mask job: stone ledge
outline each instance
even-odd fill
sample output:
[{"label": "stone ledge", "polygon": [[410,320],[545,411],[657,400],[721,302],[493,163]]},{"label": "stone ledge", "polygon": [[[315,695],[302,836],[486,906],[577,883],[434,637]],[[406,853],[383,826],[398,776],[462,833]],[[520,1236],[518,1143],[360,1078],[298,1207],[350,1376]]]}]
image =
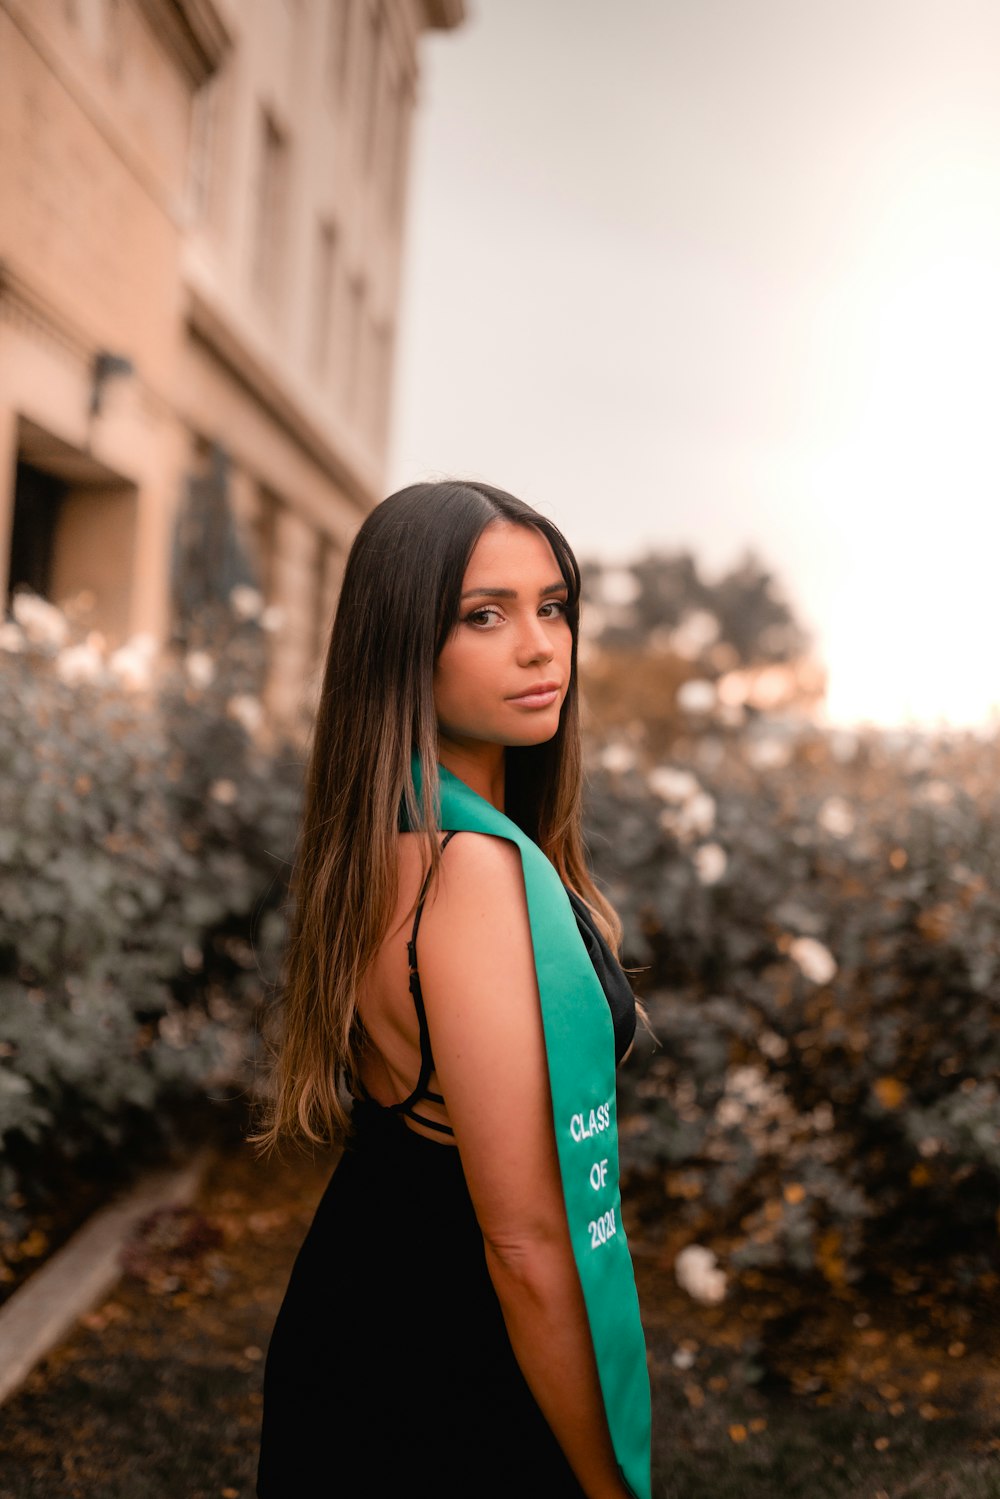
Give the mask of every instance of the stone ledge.
[{"label": "stone ledge", "polygon": [[141,1180],[129,1194],[95,1213],[0,1309],[0,1403],[9,1398],[46,1353],[70,1331],[81,1315],[110,1291],[122,1275],[118,1252],[140,1217],[166,1204],[187,1205],[192,1199],[215,1152],[206,1145],[183,1168],[153,1172]]}]

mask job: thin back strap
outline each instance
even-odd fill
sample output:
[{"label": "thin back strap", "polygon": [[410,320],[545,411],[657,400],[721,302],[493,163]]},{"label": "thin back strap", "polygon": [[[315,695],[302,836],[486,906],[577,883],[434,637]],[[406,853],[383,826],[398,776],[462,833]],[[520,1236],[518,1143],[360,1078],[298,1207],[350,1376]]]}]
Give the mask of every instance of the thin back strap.
[{"label": "thin back strap", "polygon": [[[409,958],[412,972],[416,967],[416,938],[432,872],[432,869],[428,869],[420,889],[411,935],[407,945]],[[457,830],[451,830],[446,833],[441,843],[439,852],[443,853],[444,849]],[[422,999],[419,1008],[422,1014]]]},{"label": "thin back strap", "polygon": [[[416,1085],[406,1098],[394,1104],[381,1106],[392,1112],[405,1113],[416,1121],[443,1134],[454,1135],[451,1127],[415,1112],[411,1105],[421,1097],[435,1103],[445,1104],[443,1096],[426,1088],[434,1066],[429,1031],[416,960],[416,940],[423,908],[430,882],[431,870],[427,871],[420,890],[412,929],[407,945],[409,968],[409,986],[418,1019],[421,1065]],[[440,846],[441,853],[458,829],[447,832]],[[363,1096],[371,1099],[371,1095],[358,1079]]]},{"label": "thin back strap", "polygon": [[[407,944],[409,968],[409,986],[418,1019],[421,1065],[417,1083],[405,1104],[419,1097],[425,1097],[430,1101],[444,1104],[443,1096],[427,1089],[427,1083],[434,1067],[428,1024],[417,965],[416,940],[432,870],[428,870],[421,887],[410,937]],[[440,847],[442,853],[457,829],[446,833]],[[443,1131],[448,1127],[440,1125],[434,1125]],[[432,1121],[422,1120],[426,1124]]]}]

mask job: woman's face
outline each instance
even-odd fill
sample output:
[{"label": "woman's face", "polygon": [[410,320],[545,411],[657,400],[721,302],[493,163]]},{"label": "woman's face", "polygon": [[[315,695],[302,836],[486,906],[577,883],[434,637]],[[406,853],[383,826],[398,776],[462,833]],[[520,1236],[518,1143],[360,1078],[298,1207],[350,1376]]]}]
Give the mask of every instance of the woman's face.
[{"label": "woman's face", "polygon": [[536,745],[549,739],[557,732],[560,710],[570,683],[572,634],[566,611],[567,588],[548,540],[535,528],[496,520],[486,527],[472,552],[463,581],[459,619],[438,656],[434,676],[434,696],[440,734],[457,745],[477,741],[510,746]]}]

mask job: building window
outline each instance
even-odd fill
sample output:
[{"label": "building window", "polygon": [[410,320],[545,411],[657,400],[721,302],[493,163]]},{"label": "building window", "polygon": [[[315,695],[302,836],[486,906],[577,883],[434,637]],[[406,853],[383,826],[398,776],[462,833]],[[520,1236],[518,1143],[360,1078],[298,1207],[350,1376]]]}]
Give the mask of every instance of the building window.
[{"label": "building window", "polygon": [[266,312],[273,317],[279,311],[284,257],[285,228],[288,198],[289,148],[285,136],[268,110],[264,109],[261,113],[259,157],[256,185],[256,204],[253,246],[252,289]]},{"label": "building window", "polygon": [[389,419],[391,408],[393,351],[393,331],[389,324],[384,322],[375,325],[373,332],[373,367],[371,421],[371,431],[376,448],[380,452],[384,449],[388,434]]},{"label": "building window", "polygon": [[390,81],[386,87],[384,96],[382,126],[383,145],[380,154],[380,185],[385,217],[391,221],[394,192],[401,100],[400,89]]},{"label": "building window", "polygon": [[314,281],[312,337],[310,360],[314,374],[322,381],[327,376],[329,368],[337,262],[337,230],[331,222],[321,222],[317,225],[315,274]]},{"label": "building window", "polygon": [[188,193],[191,217],[197,222],[218,225],[221,210],[222,122],[225,98],[228,94],[230,74],[226,69],[212,75],[195,93],[193,104]]},{"label": "building window", "polygon": [[311,653],[311,662],[321,665],[325,654],[332,618],[331,581],[332,567],[335,550],[334,543],[326,533],[318,532],[316,536],[316,546],[313,585],[313,611]]},{"label": "building window", "polygon": [[60,514],[68,488],[65,482],[24,462],[18,462],[16,471],[15,496],[9,546],[8,599],[18,584],[51,600],[53,564]]},{"label": "building window", "polygon": [[366,305],[367,296],[364,278],[355,276],[350,280],[349,287],[347,317],[345,373],[346,383],[346,403],[349,410],[356,413],[362,409],[363,383],[364,375],[363,366]]},{"label": "building window", "polygon": [[279,518],[282,502],[275,492],[262,485],[258,488],[253,527],[253,537],[258,587],[268,604],[275,601],[277,569],[276,565]]},{"label": "building window", "polygon": [[402,217],[407,171],[412,104],[412,97],[407,80],[401,77],[393,98],[393,115],[389,137],[389,159],[385,183],[387,216],[391,224],[397,224]]},{"label": "building window", "polygon": [[119,643],[128,629],[134,583],[137,500],[135,487],[28,419],[18,418],[11,513],[7,535],[6,604],[9,610],[17,593],[28,590],[66,609],[73,600],[88,623]]},{"label": "building window", "polygon": [[363,170],[369,171],[373,161],[378,120],[381,67],[381,47],[382,17],[381,8],[377,6],[370,10],[361,28],[363,35],[363,54],[358,66],[359,85],[362,90],[357,118],[358,139]]}]

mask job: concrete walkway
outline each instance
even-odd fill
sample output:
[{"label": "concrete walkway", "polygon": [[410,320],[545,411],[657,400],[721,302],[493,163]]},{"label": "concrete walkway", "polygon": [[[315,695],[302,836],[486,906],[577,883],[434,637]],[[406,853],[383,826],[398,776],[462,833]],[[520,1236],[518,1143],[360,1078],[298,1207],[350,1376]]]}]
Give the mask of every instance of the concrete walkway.
[{"label": "concrete walkway", "polygon": [[93,1305],[108,1295],[121,1276],[120,1250],[139,1218],[166,1204],[186,1205],[192,1200],[214,1152],[206,1146],[180,1169],[162,1170],[145,1176],[131,1191],[91,1217],[83,1227],[10,1297],[0,1310],[0,1404],[10,1396],[42,1358]]}]

